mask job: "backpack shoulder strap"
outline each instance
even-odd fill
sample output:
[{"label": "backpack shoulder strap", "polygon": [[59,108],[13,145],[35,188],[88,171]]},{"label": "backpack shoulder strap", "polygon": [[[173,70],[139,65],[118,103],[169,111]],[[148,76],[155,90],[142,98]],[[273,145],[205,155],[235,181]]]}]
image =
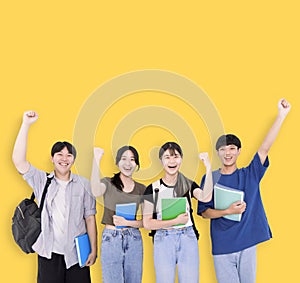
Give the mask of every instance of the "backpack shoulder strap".
[{"label": "backpack shoulder strap", "polygon": [[45,197],[47,193],[49,185],[50,185],[53,178],[54,177],[48,177],[49,173],[46,173],[47,179],[43,192],[39,208],[40,210],[41,211],[42,211],[45,199]]},{"label": "backpack shoulder strap", "polygon": [[193,212],[192,203],[190,191],[189,191],[183,196],[186,197],[189,204],[190,210],[190,216],[193,226],[192,226],[196,236],[197,240],[198,240],[200,235],[195,224],[194,218],[193,216]]},{"label": "backpack shoulder strap", "polygon": [[160,186],[160,180],[156,180],[156,181],[152,183],[153,194],[154,202],[154,209],[153,213],[155,214],[156,217],[157,210],[158,194],[159,194]]},{"label": "backpack shoulder strap", "polygon": [[[160,179],[152,183],[153,195],[154,206],[153,209],[153,219],[157,219],[157,208],[158,196],[160,188]],[[149,232],[149,236],[153,237],[152,240],[154,240],[154,236],[156,232],[156,230],[152,230]]]}]

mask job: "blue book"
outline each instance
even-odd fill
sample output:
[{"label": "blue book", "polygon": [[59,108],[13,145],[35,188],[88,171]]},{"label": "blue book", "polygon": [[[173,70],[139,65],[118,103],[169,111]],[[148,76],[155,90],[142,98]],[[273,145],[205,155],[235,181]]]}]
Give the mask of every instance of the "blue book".
[{"label": "blue book", "polygon": [[[233,203],[237,201],[243,201],[244,199],[244,192],[242,191],[231,188],[217,184],[215,184],[214,189],[214,203],[215,209],[219,209],[221,210],[226,209]],[[223,216],[224,218],[239,222],[241,219],[242,214],[229,214],[231,215],[227,215]]]},{"label": "blue book", "polygon": [[[135,220],[136,210],[136,203],[127,203],[123,204],[116,204],[116,214],[117,216],[121,216],[125,218],[127,220]],[[128,226],[116,226],[117,229],[121,228],[125,228]]]},{"label": "blue book", "polygon": [[75,236],[75,241],[77,253],[79,264],[80,267],[84,267],[89,255],[91,252],[91,248],[89,238],[87,233],[84,234],[76,237]]}]

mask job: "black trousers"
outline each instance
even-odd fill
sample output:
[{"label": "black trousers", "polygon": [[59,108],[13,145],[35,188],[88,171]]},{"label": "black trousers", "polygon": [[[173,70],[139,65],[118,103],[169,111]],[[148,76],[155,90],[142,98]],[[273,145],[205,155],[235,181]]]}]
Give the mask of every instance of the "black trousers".
[{"label": "black trousers", "polygon": [[52,253],[52,258],[48,259],[40,256],[38,256],[38,275],[37,282],[40,283],[91,283],[90,275],[90,271],[89,267],[84,267],[82,268],[77,264],[67,269],[65,263],[63,255]]}]

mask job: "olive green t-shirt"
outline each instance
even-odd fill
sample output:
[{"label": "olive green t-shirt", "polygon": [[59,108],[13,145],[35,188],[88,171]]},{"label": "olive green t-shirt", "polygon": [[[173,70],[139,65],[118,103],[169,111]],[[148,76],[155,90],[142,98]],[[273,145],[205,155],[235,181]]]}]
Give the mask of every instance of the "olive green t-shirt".
[{"label": "olive green t-shirt", "polygon": [[136,216],[140,204],[143,200],[143,195],[146,187],[142,184],[134,181],[135,185],[132,191],[128,193],[121,191],[114,186],[111,182],[111,178],[105,177],[100,181],[106,185],[106,190],[103,196],[104,204],[104,211],[101,224],[106,224],[113,225],[113,215],[115,215],[115,210],[116,204],[136,203]]}]

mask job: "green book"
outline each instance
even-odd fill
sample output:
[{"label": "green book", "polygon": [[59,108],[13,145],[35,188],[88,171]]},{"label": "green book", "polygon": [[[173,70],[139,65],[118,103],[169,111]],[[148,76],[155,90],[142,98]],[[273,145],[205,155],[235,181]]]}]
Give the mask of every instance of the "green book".
[{"label": "green book", "polygon": [[[215,184],[214,189],[214,205],[215,209],[219,209],[221,210],[226,209],[233,203],[237,201],[243,201],[244,199],[244,192],[242,191],[231,188],[217,184]],[[241,219],[242,214],[232,214],[223,216],[225,218],[235,221],[240,221]]]},{"label": "green book", "polygon": [[186,212],[186,198],[184,197],[180,197],[178,198],[167,198],[161,199],[162,213],[162,220],[170,220],[176,218],[177,216]]}]

